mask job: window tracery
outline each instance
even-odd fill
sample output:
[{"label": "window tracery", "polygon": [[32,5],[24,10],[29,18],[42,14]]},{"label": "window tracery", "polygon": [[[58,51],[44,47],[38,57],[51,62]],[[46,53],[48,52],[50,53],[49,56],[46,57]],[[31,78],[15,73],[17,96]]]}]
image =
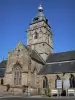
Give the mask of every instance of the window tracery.
[{"label": "window tracery", "polygon": [[21,85],[21,68],[20,64],[16,64],[13,69],[14,77],[14,85]]}]

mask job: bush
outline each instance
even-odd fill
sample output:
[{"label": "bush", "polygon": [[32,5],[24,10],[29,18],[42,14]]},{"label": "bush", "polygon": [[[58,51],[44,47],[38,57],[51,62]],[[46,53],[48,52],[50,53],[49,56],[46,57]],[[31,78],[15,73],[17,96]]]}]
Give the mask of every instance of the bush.
[{"label": "bush", "polygon": [[46,88],[45,91],[45,95],[49,96],[50,98],[51,94],[51,90],[48,88]]},{"label": "bush", "polygon": [[39,87],[38,89],[38,95],[42,94],[41,93],[41,89]]},{"label": "bush", "polygon": [[9,91],[10,87],[9,83],[8,85],[7,83],[7,91]]}]

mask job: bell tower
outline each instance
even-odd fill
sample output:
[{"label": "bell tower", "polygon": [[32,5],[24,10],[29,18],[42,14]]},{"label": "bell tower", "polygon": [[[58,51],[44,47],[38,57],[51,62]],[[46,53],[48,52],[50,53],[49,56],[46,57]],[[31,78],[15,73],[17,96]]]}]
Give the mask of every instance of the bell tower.
[{"label": "bell tower", "polygon": [[52,34],[50,25],[48,23],[48,19],[46,19],[46,17],[44,15],[42,6],[40,5],[38,8],[37,12],[37,16],[33,18],[32,22],[30,23],[30,27],[31,28],[27,29],[27,45],[31,47],[32,49],[36,50],[45,61],[46,61],[47,58],[49,54],[53,52],[53,39],[52,41],[53,34]]}]

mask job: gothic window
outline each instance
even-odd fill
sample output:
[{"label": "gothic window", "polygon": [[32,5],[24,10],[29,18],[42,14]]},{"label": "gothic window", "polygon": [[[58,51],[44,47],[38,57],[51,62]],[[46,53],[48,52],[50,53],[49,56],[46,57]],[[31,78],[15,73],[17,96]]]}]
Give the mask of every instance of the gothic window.
[{"label": "gothic window", "polygon": [[21,85],[21,66],[18,64],[16,64],[13,69],[14,75],[14,85]]},{"label": "gothic window", "polygon": [[35,31],[34,39],[37,39],[38,37],[38,33],[36,32]]},{"label": "gothic window", "polygon": [[75,78],[73,74],[70,74],[70,79],[69,77],[70,84],[70,88],[74,88],[75,86]]},{"label": "gothic window", "polygon": [[3,79],[1,79],[1,85],[3,85]]},{"label": "gothic window", "polygon": [[48,88],[48,80],[46,76],[44,76],[43,83],[43,88]]},{"label": "gothic window", "polygon": [[57,75],[56,74],[55,84],[55,88],[57,88],[57,80],[61,80],[59,76]]}]

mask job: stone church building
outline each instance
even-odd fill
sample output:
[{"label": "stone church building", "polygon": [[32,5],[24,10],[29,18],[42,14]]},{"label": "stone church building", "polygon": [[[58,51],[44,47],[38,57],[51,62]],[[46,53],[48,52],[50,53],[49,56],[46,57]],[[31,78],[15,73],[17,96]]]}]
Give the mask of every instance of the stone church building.
[{"label": "stone church building", "polygon": [[[44,88],[51,88],[49,89],[57,88],[56,80],[67,80],[69,81],[69,85],[68,88],[72,88],[75,87],[75,51],[70,51],[57,53],[53,53],[53,36],[50,25],[49,26],[48,20],[45,16],[43,12],[43,9],[41,5],[38,8],[37,15],[32,21],[30,24],[29,29],[27,29],[27,45],[24,45],[20,40],[12,52],[9,51],[8,54],[7,60],[2,60],[4,61],[0,62],[0,89],[2,86],[2,90],[4,91],[6,86],[9,85],[10,85],[10,88],[11,92],[14,88],[14,91],[22,91],[22,90],[23,85],[26,89],[34,89],[32,90],[39,88],[43,89]],[[66,88],[65,87],[62,81],[62,88]]]}]

